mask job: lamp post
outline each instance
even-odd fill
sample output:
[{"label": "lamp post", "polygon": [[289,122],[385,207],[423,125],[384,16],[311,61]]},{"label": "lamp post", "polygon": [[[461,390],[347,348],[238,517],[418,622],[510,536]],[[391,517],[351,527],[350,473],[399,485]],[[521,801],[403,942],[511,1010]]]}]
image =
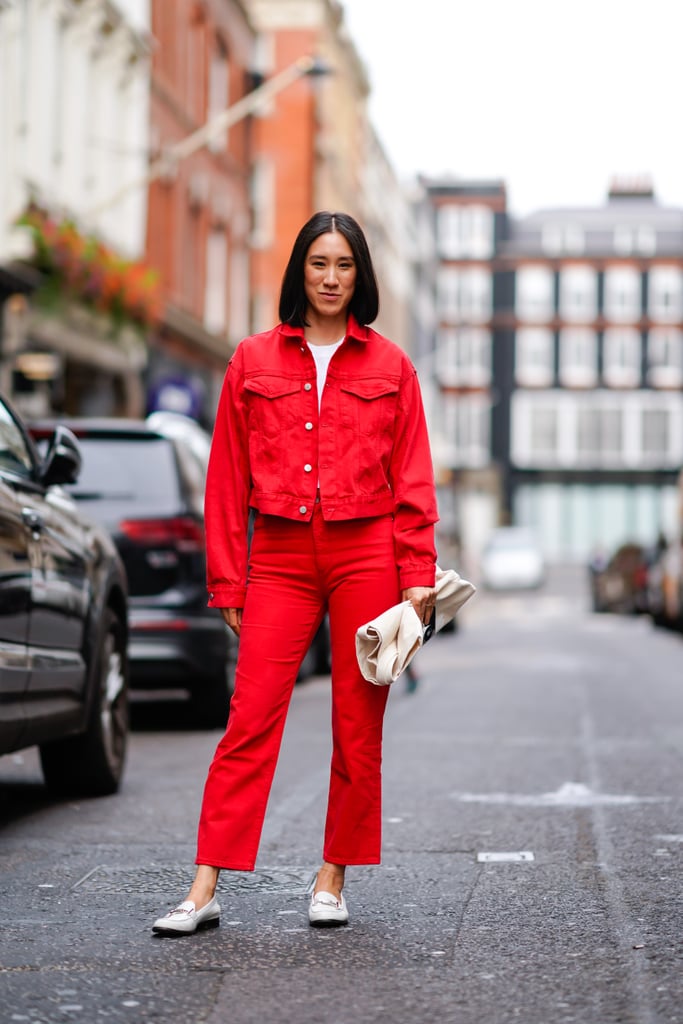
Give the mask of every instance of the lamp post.
[{"label": "lamp post", "polygon": [[173,170],[179,162],[196,152],[245,117],[254,113],[284,89],[305,76],[322,76],[330,73],[329,67],[313,56],[303,56],[244,96],[233,105],[211,118],[201,127],[177,143],[167,148],[156,160],[152,161],[145,174],[123,185],[110,196],[88,211],[88,219],[95,219],[102,213],[114,206],[130,192],[149,184]]}]

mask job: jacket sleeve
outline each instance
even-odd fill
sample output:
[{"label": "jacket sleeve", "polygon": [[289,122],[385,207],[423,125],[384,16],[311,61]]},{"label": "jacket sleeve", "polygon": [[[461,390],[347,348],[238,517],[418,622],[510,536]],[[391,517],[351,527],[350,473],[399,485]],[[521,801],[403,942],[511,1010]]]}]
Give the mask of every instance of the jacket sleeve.
[{"label": "jacket sleeve", "polygon": [[414,367],[410,366],[401,383],[397,408],[392,455],[389,470],[389,481],[393,491],[395,504],[394,517],[394,542],[401,589],[417,586],[434,586],[435,580],[436,552],[434,538],[434,525],[438,520],[436,496],[430,447],[419,382]]},{"label": "jacket sleeve", "polygon": [[239,348],[229,365],[225,377],[216,416],[208,468],[205,495],[205,524],[206,534],[208,606],[217,608],[244,607],[247,574],[249,497],[251,486],[247,426],[247,416],[242,385],[241,354]]}]

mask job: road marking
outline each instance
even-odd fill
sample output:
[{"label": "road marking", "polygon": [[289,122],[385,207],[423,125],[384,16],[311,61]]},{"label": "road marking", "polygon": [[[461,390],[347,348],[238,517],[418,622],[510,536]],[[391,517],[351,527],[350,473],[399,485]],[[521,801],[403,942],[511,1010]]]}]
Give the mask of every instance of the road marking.
[{"label": "road marking", "polygon": [[466,803],[506,804],[516,806],[541,807],[576,807],[619,806],[668,801],[669,797],[643,797],[632,795],[613,795],[596,793],[583,783],[566,782],[554,792],[539,794],[520,794],[498,793],[485,794],[457,793],[450,794],[453,798]]},{"label": "road marking", "polygon": [[513,852],[479,852],[477,855],[477,861],[481,863],[496,863],[519,862],[529,862],[534,861],[534,854],[530,851],[515,851]]}]

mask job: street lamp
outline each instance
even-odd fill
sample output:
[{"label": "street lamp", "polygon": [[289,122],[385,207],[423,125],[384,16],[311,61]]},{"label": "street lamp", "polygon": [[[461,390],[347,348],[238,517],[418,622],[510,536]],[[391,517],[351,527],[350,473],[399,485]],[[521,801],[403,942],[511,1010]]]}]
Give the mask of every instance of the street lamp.
[{"label": "street lamp", "polygon": [[267,80],[227,109],[209,119],[204,125],[179,142],[165,150],[162,155],[152,162],[144,175],[123,185],[109,197],[88,211],[88,218],[95,218],[116,204],[130,192],[149,184],[173,170],[179,162],[210,143],[214,139],[245,117],[254,113],[280,92],[301,78],[308,76],[321,76],[329,74],[331,69],[319,59],[312,56],[303,56],[277,74]]}]

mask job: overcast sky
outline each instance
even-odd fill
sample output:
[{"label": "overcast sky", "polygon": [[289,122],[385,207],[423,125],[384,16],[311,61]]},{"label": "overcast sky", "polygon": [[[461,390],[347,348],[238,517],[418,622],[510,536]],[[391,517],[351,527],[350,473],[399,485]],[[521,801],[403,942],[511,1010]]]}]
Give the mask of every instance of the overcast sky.
[{"label": "overcast sky", "polygon": [[683,0],[355,0],[343,0],[348,29],[367,68],[372,86],[370,114],[388,155],[400,176],[450,173],[462,177],[502,177],[507,183],[510,209],[520,215],[542,207],[602,203],[613,175],[650,175],[661,203],[683,207]]}]

